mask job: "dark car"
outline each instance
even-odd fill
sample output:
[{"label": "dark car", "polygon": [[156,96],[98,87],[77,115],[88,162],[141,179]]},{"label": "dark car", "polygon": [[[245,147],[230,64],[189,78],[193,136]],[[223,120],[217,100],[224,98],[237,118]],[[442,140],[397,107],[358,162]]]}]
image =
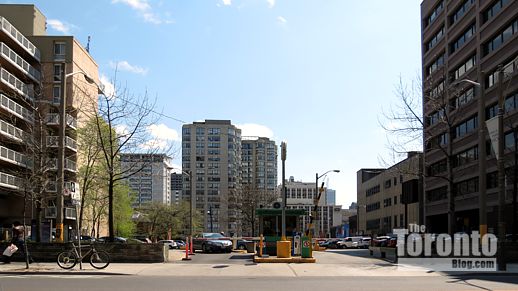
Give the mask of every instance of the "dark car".
[{"label": "dark car", "polygon": [[242,239],[238,239],[236,243],[236,249],[242,250],[246,250],[247,248],[247,243],[253,243],[253,241],[249,240]]},{"label": "dark car", "polygon": [[93,243],[95,242],[95,238],[91,237],[92,236],[82,235],[81,238],[81,242],[84,243]]},{"label": "dark car", "polygon": [[[114,243],[127,243],[127,240],[125,238],[119,237],[114,237],[113,240]],[[102,243],[108,242],[109,241],[109,237],[108,236],[104,236],[97,239],[97,242]]]},{"label": "dark car", "polygon": [[181,248],[186,246],[186,243],[182,240],[175,240],[176,244],[177,244],[177,248]]},{"label": "dark car", "polygon": [[342,247],[339,245],[340,239],[331,239],[327,241],[327,243],[326,247],[330,249],[337,249]]},{"label": "dark car", "polygon": [[206,253],[211,252],[231,252],[233,245],[230,239],[225,237],[219,233],[203,233],[200,235],[198,235],[193,238],[193,250],[201,250]]}]

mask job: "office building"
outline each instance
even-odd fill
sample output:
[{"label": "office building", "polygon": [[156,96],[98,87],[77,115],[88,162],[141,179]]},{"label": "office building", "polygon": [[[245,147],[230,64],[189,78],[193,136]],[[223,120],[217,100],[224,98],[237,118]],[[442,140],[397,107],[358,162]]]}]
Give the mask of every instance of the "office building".
[{"label": "office building", "polygon": [[[66,239],[73,235],[67,231],[75,226],[76,213],[72,198],[79,198],[79,186],[77,182],[78,163],[77,130],[86,119],[88,112],[97,108],[97,85],[86,82],[85,74],[98,84],[98,66],[90,55],[73,36],[50,36],[46,34],[46,18],[34,5],[0,4],[0,56],[1,134],[0,190],[0,225],[23,220],[23,197],[24,189],[33,189],[32,197],[27,197],[27,201],[42,201],[40,206],[43,210],[43,241],[50,239],[50,227],[56,225],[57,211],[62,211]],[[58,170],[58,159],[61,152],[58,148],[60,137],[60,106],[64,93],[64,84],[66,84],[65,117],[65,131],[63,152],[64,160],[64,181],[60,180]],[[25,220],[30,221],[37,218],[37,213],[30,211],[35,206],[28,202]],[[58,199],[64,195],[63,209],[57,209]],[[58,194],[60,187],[64,191]]]},{"label": "office building", "polygon": [[326,194],[325,201],[327,205],[335,205],[336,203],[336,190],[330,189],[326,189]]},{"label": "office building", "polygon": [[[496,233],[498,213],[498,172],[494,149],[489,138],[486,122],[497,115],[499,96],[503,98],[505,105],[504,121],[505,149],[504,154],[506,190],[503,212],[509,234],[511,224],[512,210],[513,174],[514,154],[516,150],[514,133],[517,127],[518,89],[517,74],[518,62],[518,2],[509,0],[424,0],[421,5],[422,38],[423,107],[425,118],[424,134],[425,146],[424,158],[426,169],[424,211],[428,230],[432,232],[448,232],[448,225],[453,225],[452,231],[464,231],[479,230],[480,218],[487,219],[487,231]],[[500,65],[504,71],[500,86],[498,78]],[[487,211],[481,215],[479,211],[481,203]],[[449,209],[454,209],[454,217],[448,217]]]},{"label": "office building", "polygon": [[[422,184],[421,174],[422,164],[422,153],[410,152],[407,158],[391,167],[386,169],[360,169],[357,173],[357,210],[356,223],[358,223],[357,234],[370,235],[382,235],[393,233],[393,229],[398,228],[407,228],[408,224],[414,223],[416,224],[420,223],[419,212],[419,203],[422,199],[419,190]],[[406,188],[410,191],[405,193]]]},{"label": "office building", "polygon": [[[195,201],[194,206],[203,218],[203,229],[208,232],[212,226],[214,232],[223,232],[227,235],[241,235],[241,227],[239,202],[236,198],[241,188],[241,130],[231,124],[231,120],[207,120],[182,126],[182,169],[191,175],[184,174],[182,198],[187,201]],[[207,212],[212,209],[212,216]],[[191,189],[191,178],[194,189]]]},{"label": "office building", "polygon": [[[309,228],[310,220],[310,216],[314,207],[314,199],[318,197],[318,193],[314,182],[307,182],[295,181],[294,177],[291,177],[286,183],[286,205],[287,209],[301,209],[305,210],[307,214],[301,217],[300,225],[302,226],[302,230],[297,230],[300,232],[304,232]],[[315,220],[313,221],[315,232],[315,236],[322,237],[332,237],[331,228],[338,226],[342,223],[341,205],[330,205],[326,203],[325,194],[326,189],[325,188],[317,207],[317,214]]]},{"label": "office building", "polygon": [[264,137],[242,137],[242,182],[243,186],[248,186],[253,189],[262,190],[276,191],[277,185],[277,147],[274,141]]},{"label": "office building", "polygon": [[123,153],[120,155],[121,163],[121,167],[130,171],[135,171],[135,174],[128,178],[129,186],[135,196],[135,200],[132,206],[137,207],[145,206],[145,204],[155,202],[171,205],[171,171],[172,169],[171,158],[164,154],[155,154]]}]

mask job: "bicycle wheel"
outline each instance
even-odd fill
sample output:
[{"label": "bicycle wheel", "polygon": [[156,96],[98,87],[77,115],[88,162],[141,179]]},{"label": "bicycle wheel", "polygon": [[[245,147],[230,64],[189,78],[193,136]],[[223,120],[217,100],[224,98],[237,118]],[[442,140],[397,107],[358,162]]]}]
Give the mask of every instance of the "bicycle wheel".
[{"label": "bicycle wheel", "polygon": [[110,261],[110,258],[108,253],[104,251],[95,251],[90,257],[90,262],[91,266],[97,269],[101,269],[105,268],[109,265]]},{"label": "bicycle wheel", "polygon": [[59,254],[58,253],[57,262],[58,266],[59,266],[64,269],[69,269],[73,268],[76,264],[77,262],[77,258],[73,251],[66,251]]}]

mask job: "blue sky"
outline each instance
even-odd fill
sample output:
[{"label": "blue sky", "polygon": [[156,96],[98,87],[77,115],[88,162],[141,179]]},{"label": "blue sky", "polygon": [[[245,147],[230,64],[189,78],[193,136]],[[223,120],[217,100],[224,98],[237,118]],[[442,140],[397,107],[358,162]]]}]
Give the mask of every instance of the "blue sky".
[{"label": "blue sky", "polygon": [[[397,101],[393,90],[401,75],[406,80],[414,80],[420,71],[420,1],[404,0],[393,1],[379,0],[194,0],[172,1],[136,0],[45,0],[33,2],[48,18],[48,35],[73,34],[83,45],[91,35],[90,51],[99,66],[101,76],[106,80],[112,79],[118,66],[117,79],[134,94],[148,93],[157,97],[157,110],[169,116],[188,122],[206,119],[229,119],[243,129],[243,135],[267,135],[278,142],[287,141],[286,177],[295,176],[295,180],[314,181],[315,174],[338,168],[342,173],[329,175],[328,186],[337,190],[337,202],[347,206],[356,199],[356,171],[361,168],[380,167],[379,157],[388,155],[385,134],[378,124],[382,109]],[[158,127],[163,137],[175,140],[180,148],[179,134],[183,123],[164,117]],[[5,1],[9,3],[28,3],[24,1]],[[182,164],[177,156],[175,164]]]}]

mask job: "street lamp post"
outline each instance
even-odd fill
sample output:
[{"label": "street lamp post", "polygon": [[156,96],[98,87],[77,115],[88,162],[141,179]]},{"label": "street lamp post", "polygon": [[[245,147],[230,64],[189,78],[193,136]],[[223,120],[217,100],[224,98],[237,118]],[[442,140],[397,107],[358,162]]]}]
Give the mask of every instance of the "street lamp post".
[{"label": "street lamp post", "polygon": [[212,204],[210,204],[209,207],[209,211],[207,211],[207,214],[209,214],[210,220],[210,230],[212,234],[213,231],[213,222],[212,213],[213,215],[212,208]]},{"label": "street lamp post", "polygon": [[58,144],[58,153],[57,166],[58,170],[57,181],[57,201],[56,206],[57,210],[56,219],[56,241],[61,243],[64,242],[64,196],[64,181],[65,183],[64,174],[65,153],[64,146],[65,148],[66,129],[66,106],[67,100],[66,78],[70,77],[76,74],[82,74],[87,82],[91,84],[95,84],[94,80],[91,78],[83,71],[78,71],[66,74],[66,63],[64,62],[60,64],[62,68],[61,75],[61,90],[62,90],[59,107],[59,121]]},{"label": "street lamp post", "polygon": [[[503,116],[504,114],[504,96],[503,83],[504,73],[501,65],[498,69],[498,118],[498,154],[497,158],[498,178],[498,241],[503,242],[505,238],[504,205],[505,207],[505,181],[504,148]],[[505,270],[505,265],[503,262],[503,254],[502,247],[498,247],[497,263],[499,270]]]},{"label": "street lamp post", "polygon": [[[316,177],[315,190],[314,202],[315,210],[315,217],[318,209],[318,202],[320,199],[321,193],[319,193],[318,184],[318,180],[326,175],[331,172],[339,173],[341,171],[339,170],[331,170],[327,171],[323,174],[319,176],[317,172],[315,176]],[[317,230],[319,229],[316,226],[321,223],[319,221],[317,225],[317,223],[315,223],[314,228],[314,236],[318,234]]]}]

